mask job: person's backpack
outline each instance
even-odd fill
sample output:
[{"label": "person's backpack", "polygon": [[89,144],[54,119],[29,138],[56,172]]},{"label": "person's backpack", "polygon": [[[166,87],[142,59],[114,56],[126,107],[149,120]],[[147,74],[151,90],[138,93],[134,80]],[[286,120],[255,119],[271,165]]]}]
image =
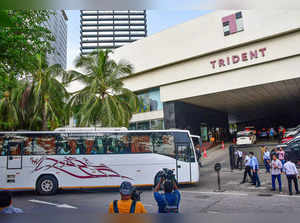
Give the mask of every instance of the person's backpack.
[{"label": "person's backpack", "polygon": [[[133,200],[130,208],[130,212],[128,212],[132,214],[135,213],[136,206],[136,202],[137,201]],[[114,214],[115,213],[119,213],[118,204],[118,200],[114,200],[113,203]]]}]

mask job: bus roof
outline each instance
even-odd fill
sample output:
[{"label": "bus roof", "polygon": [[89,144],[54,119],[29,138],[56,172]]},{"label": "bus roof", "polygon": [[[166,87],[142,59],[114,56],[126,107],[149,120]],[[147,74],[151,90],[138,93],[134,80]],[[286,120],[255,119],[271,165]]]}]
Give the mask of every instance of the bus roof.
[{"label": "bus roof", "polygon": [[57,128],[53,131],[78,131],[82,132],[87,131],[126,131],[129,130],[125,127],[114,128],[114,127],[109,128],[95,127],[63,127],[61,128]]},{"label": "bus roof", "polygon": [[56,134],[69,133],[126,133],[135,132],[139,133],[148,132],[185,132],[189,134],[190,136],[190,134],[189,130],[127,130],[125,131],[85,131],[65,131],[67,132],[61,131],[14,131],[0,132],[0,134],[53,134],[58,133]]}]

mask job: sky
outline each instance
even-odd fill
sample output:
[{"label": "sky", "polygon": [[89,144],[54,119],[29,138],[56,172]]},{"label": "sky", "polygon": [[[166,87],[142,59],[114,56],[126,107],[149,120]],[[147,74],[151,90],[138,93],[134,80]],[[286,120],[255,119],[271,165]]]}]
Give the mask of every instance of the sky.
[{"label": "sky", "polygon": [[[211,11],[197,10],[182,11],[180,10],[147,10],[147,26],[148,36],[152,35],[159,32],[169,28],[178,24],[180,24],[208,13]],[[80,52],[80,10],[67,10],[66,12],[68,17],[67,26],[68,24],[67,45],[67,70],[75,69],[74,62],[75,58],[79,56]]]}]

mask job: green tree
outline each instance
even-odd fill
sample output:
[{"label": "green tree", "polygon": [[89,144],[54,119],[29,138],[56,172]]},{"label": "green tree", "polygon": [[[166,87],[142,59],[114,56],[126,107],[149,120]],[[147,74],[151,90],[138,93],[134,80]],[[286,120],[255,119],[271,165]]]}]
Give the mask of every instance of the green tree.
[{"label": "green tree", "polygon": [[48,10],[31,10],[25,9],[23,10],[0,10],[0,19],[1,17],[0,26],[0,75],[4,73],[8,75],[21,75],[35,68],[33,66],[35,59],[35,55],[42,52],[45,53],[49,53],[53,52],[53,48],[51,46],[51,41],[55,41],[54,37],[45,25],[49,17],[52,12]]},{"label": "green tree", "polygon": [[15,100],[17,92],[17,88],[13,88],[15,89],[11,89],[11,91],[6,91],[3,93],[3,97],[0,100],[0,129],[3,130],[15,130],[18,125],[19,122],[17,110],[15,104]]},{"label": "green tree", "polygon": [[67,85],[58,79],[64,80],[67,74],[61,67],[60,65],[52,65],[49,68],[45,61],[45,56],[37,55],[35,64],[36,70],[26,77],[29,79],[24,81],[19,88],[19,92],[16,101],[18,105],[17,107],[19,116],[20,128],[35,130],[46,130],[56,128],[57,126],[64,125],[68,122],[69,117],[67,107],[67,102],[69,95],[65,87]]},{"label": "green tree", "polygon": [[117,63],[109,57],[111,52],[110,50],[100,50],[90,54],[90,55],[77,58],[75,67],[83,69],[84,73],[73,71],[69,72],[69,81],[79,81],[84,85],[83,89],[73,93],[73,94],[68,105],[73,108],[74,116],[78,121],[78,126],[86,126],[100,124],[103,126],[107,127],[128,126],[133,113],[136,112],[140,104],[138,97],[128,89],[123,87],[121,76],[126,75],[130,75],[132,72],[132,67],[130,64],[123,62]]}]

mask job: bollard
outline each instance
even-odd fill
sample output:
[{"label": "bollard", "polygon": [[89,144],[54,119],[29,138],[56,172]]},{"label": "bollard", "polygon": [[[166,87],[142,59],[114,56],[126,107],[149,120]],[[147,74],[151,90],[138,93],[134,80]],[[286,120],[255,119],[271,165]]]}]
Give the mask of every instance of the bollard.
[{"label": "bollard", "polygon": [[217,191],[216,189],[215,192],[223,192],[226,190],[222,190],[221,187],[221,185],[220,172],[221,168],[222,168],[220,163],[216,163],[214,168],[217,173],[217,177],[218,187]]}]

